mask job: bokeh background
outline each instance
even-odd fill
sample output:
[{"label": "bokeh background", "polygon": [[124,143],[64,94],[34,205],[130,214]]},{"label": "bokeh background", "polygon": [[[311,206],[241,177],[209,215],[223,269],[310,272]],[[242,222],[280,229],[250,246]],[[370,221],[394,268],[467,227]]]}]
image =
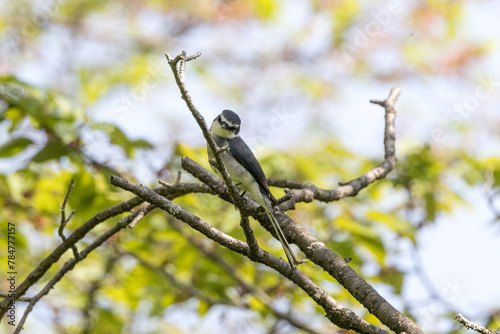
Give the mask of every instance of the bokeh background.
[{"label": "bokeh background", "polygon": [[[68,233],[103,209],[131,197],[109,185],[109,176],[114,173],[154,187],[159,179],[175,181],[181,156],[187,155],[207,167],[203,138],[179,94],[163,53],[203,53],[200,58],[187,64],[187,86],[197,107],[209,123],[222,109],[231,108],[242,117],[242,136],[258,155],[268,176],[311,182],[328,189],[356,177],[383,160],[383,109],[369,103],[369,99],[384,99],[394,85],[403,88],[397,106],[397,170],[356,197],[338,203],[301,205],[290,214],[342,257],[353,256],[352,266],[398,309],[413,317],[426,333],[466,332],[451,319],[458,312],[493,330],[500,326],[500,229],[499,225],[500,145],[500,82],[499,21],[500,3],[493,1],[361,1],[357,0],[225,1],[96,1],[50,0],[42,2],[0,0],[0,161],[1,223],[16,222],[20,279],[26,275],[60,242],[57,233],[61,204],[72,177],[76,183],[68,207],[77,211],[68,226]],[[25,325],[25,332],[83,333],[272,333],[297,333],[296,329],[265,312],[215,264],[204,258],[173,228],[163,213],[154,213],[132,230],[123,231],[77,266],[36,307]],[[218,249],[238,270],[276,298],[276,307],[294,311],[319,329],[332,329],[304,294],[264,268],[243,262],[240,256]],[[243,238],[233,208],[207,195],[190,195],[176,201],[230,235]],[[342,303],[376,325],[380,324],[336,283],[311,265],[303,270]],[[139,257],[169,270],[181,282],[228,303],[222,305],[206,303],[174,287],[142,264]],[[280,255],[280,245],[254,223],[260,245]],[[78,245],[87,245],[107,228],[100,225]],[[29,294],[34,295],[58,268],[53,268]],[[3,226],[1,263],[5,262],[6,237]],[[234,298],[245,301],[246,307],[233,307]],[[188,228],[183,232],[202,239]],[[19,315],[25,306],[18,301]]]}]

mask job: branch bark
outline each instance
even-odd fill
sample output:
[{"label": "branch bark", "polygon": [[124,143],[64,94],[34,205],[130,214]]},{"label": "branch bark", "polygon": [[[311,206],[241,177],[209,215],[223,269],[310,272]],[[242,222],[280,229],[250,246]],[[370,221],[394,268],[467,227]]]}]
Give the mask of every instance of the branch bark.
[{"label": "branch bark", "polygon": [[[324,269],[343,286],[363,305],[383,323],[396,332],[417,333],[423,333],[412,320],[406,317],[392,306],[381,296],[348,265],[345,260],[330,250],[319,240],[283,213],[278,213],[277,218],[284,233],[289,241],[298,245],[307,257]],[[394,106],[401,92],[400,87],[395,87],[390,92],[389,96],[384,100],[370,100],[371,103],[381,105],[385,110],[384,148],[385,152],[384,161],[359,177],[346,183],[341,183],[339,187],[329,190],[322,189],[314,185],[286,180],[269,179],[269,185],[286,188],[285,193],[293,198],[279,205],[282,210],[288,210],[294,208],[296,202],[310,202],[314,200],[329,202],[356,195],[363,189],[375,181],[386,177],[394,168],[396,164],[395,145],[395,120],[396,112]],[[206,184],[222,198],[227,200],[227,190],[205,170],[184,156],[182,163],[183,168]],[[267,220],[256,203],[237,203],[240,212],[251,215],[255,218],[274,235]],[[190,97],[185,95],[186,91],[185,82],[180,85],[176,77],[184,75],[185,67],[180,68],[182,75],[178,74],[179,70],[171,65],[183,97],[186,101],[190,110],[198,121],[201,116],[193,104]],[[212,139],[204,122],[200,126],[209,145],[213,150]],[[232,182],[228,183],[224,175],[224,182],[233,198],[237,200],[231,190]],[[185,57],[184,51],[183,53],[177,57]]]},{"label": "branch bark", "polygon": [[[31,286],[37,283],[40,278],[44,276],[51,266],[59,260],[63,254],[80,240],[95,227],[108,219],[123,213],[128,212],[137,206],[144,202],[140,197],[135,197],[129,200],[111,207],[97,214],[77,229],[63,242],[46,257],[40,263],[26,278],[16,289],[14,297],[7,297],[0,302],[0,319],[4,318],[8,306],[11,300],[19,300]],[[209,187],[203,184],[195,183],[181,183],[170,187],[160,187],[155,189],[159,194],[173,198],[190,193],[211,193],[212,191]]]},{"label": "branch bark", "polygon": [[[324,269],[343,286],[363,305],[383,323],[396,332],[417,333],[422,333],[420,329],[408,318],[398,311],[391,305],[370,285],[364,280],[348,265],[344,259],[336,254],[307,230],[294,221],[283,212],[277,212],[276,217],[288,241],[297,245],[305,254],[307,258]],[[191,159],[184,157],[181,162],[184,169],[209,185],[211,189],[219,189],[223,186],[222,181]],[[271,233],[275,232],[269,223],[263,210],[259,210],[259,206],[254,201],[247,201],[246,205],[242,210],[259,221],[261,225]],[[282,210],[289,208],[289,202],[284,202],[278,207]],[[223,189],[223,193],[218,196],[227,200],[224,195],[227,190]]]},{"label": "branch bark", "polygon": [[461,314],[459,312],[454,318],[455,320],[461,324],[466,328],[477,332],[483,334],[500,334],[500,326],[497,330],[493,331],[486,328],[480,325],[476,324],[469,320]]},{"label": "branch bark", "polygon": [[[320,306],[324,309],[329,320],[341,328],[350,329],[363,333],[386,333],[386,331],[368,323],[357,316],[354,312],[349,309],[344,307],[313,282],[305,275],[297,269],[292,269],[287,262],[268,253],[259,248],[251,260],[261,263],[279,272],[279,273],[293,282],[303,290]],[[250,250],[247,244],[231,237],[203,221],[202,219],[183,209],[178,205],[159,195],[154,191],[143,186],[137,185],[130,182],[117,176],[112,176],[111,180],[111,184],[133,193],[149,203],[167,212],[176,218],[182,221],[212,240],[233,251],[248,257],[250,256]]]},{"label": "branch bark", "polygon": [[322,333],[301,320],[300,317],[294,316],[289,313],[285,313],[278,310],[273,306],[273,298],[253,283],[246,280],[243,276],[239,274],[237,268],[226,261],[216,250],[187,233],[182,223],[175,219],[168,219],[168,223],[186,239],[189,243],[195,247],[204,255],[220,267],[236,282],[247,291],[252,294],[269,310],[278,318],[285,320],[295,327],[314,334],[318,334]]}]

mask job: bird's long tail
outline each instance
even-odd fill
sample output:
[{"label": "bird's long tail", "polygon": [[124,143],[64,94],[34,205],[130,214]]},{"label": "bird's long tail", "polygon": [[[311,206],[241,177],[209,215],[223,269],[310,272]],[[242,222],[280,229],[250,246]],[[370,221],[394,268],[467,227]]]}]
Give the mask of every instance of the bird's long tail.
[{"label": "bird's long tail", "polygon": [[293,253],[287,241],[285,236],[282,231],[274,215],[271,202],[265,195],[264,197],[266,204],[265,210],[268,217],[274,228],[280,242],[281,243],[289,262],[293,267],[297,267],[298,262]]}]

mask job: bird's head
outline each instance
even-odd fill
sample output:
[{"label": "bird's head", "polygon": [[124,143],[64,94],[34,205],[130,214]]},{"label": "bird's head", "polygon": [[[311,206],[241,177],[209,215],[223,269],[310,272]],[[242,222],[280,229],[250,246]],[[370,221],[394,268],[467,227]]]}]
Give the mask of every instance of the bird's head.
[{"label": "bird's head", "polygon": [[226,109],[220,114],[215,118],[210,128],[211,133],[221,137],[230,139],[234,138],[239,135],[241,121],[238,115],[234,112],[230,110]]}]

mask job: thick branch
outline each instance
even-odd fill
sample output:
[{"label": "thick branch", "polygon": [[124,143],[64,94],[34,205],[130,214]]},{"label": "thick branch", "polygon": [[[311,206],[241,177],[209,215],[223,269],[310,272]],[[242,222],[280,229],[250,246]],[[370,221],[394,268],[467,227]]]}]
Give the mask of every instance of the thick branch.
[{"label": "thick branch", "polygon": [[[268,253],[261,249],[254,255],[252,260],[264,264],[277,271],[282,275],[293,282],[302,289],[319,305],[324,309],[329,320],[340,327],[353,330],[364,333],[386,333],[385,331],[372,325],[361,319],[352,311],[344,307],[335,300],[297,269],[292,270],[287,262]],[[216,229],[198,217],[183,209],[178,205],[159,195],[150,189],[130,182],[116,176],[112,176],[111,183],[116,186],[131,192],[172,215],[176,218],[186,223],[193,228],[212,240],[231,250],[248,257],[250,252],[248,245],[241,241],[233,238]]]},{"label": "thick branch", "polygon": [[[304,252],[308,259],[321,267],[326,271],[351,293],[354,298],[358,301],[384,324],[397,333],[404,332],[409,333],[423,333],[415,324],[412,320],[403,315],[388,302],[368,283],[353,270],[344,259],[333,252],[329,248],[306,229],[295,222],[283,212],[277,212],[276,217],[285,235],[290,243],[294,243]],[[259,214],[254,217],[270,232],[272,228],[266,219],[264,214]]]},{"label": "thick branch", "polygon": [[[278,221],[288,241],[297,244],[310,260],[319,265],[342,285],[362,304],[383,323],[396,332],[405,331],[409,333],[421,333],[420,329],[409,319],[394,308],[381,296],[348,265],[345,260],[327,248],[322,242],[283,213],[278,213]],[[353,196],[365,187],[376,180],[386,176],[394,167],[396,162],[395,151],[395,130],[394,126],[395,114],[393,104],[400,92],[399,88],[394,88],[389,95],[388,99],[384,101],[373,101],[373,103],[385,105],[385,116],[386,128],[384,137],[385,155],[386,160],[380,165],[354,180],[333,190],[323,190],[314,186],[292,181],[282,180],[275,180],[285,187],[297,189],[297,191],[289,191],[287,195],[293,194],[293,199],[283,203],[279,206],[282,211],[293,208],[296,201],[311,201],[315,199],[325,201],[338,200],[347,196]],[[227,200],[225,194],[225,188],[220,180],[191,159],[184,157],[182,161],[182,167],[187,171],[208,185],[215,191],[219,193],[220,197]],[[262,225],[270,232],[274,232],[262,211],[258,209],[258,205],[252,201],[248,201],[242,211],[247,212],[259,220]]]},{"label": "thick branch", "polygon": [[208,246],[196,238],[187,233],[180,222],[174,219],[169,219],[168,221],[171,226],[177,231],[191,244],[195,247],[205,256],[210,259],[219,266],[244,289],[255,296],[266,307],[277,317],[280,319],[284,319],[297,328],[314,334],[315,333],[320,334],[318,331],[291,314],[282,312],[276,309],[273,305],[273,298],[270,296],[260,288],[247,280],[238,273],[236,268],[225,260],[214,248]]},{"label": "thick branch", "polygon": [[[392,306],[370,285],[364,280],[347,264],[345,260],[326,247],[324,243],[319,240],[306,229],[295,222],[282,212],[276,213],[278,221],[287,239],[291,243],[295,243],[305,254],[310,260],[324,269],[343,286],[363,305],[383,323],[396,332],[421,333],[416,325]],[[222,181],[198,164],[187,157],[183,157],[182,162],[182,167],[199,179],[208,184],[210,188],[225,191]],[[265,213],[261,210],[256,209],[260,207],[253,201],[247,201],[246,205],[243,211],[249,213],[261,223],[270,233],[274,233],[274,229],[267,219]],[[285,202],[279,206],[281,210],[290,202]],[[220,195],[221,198],[227,199],[227,197]]]}]

